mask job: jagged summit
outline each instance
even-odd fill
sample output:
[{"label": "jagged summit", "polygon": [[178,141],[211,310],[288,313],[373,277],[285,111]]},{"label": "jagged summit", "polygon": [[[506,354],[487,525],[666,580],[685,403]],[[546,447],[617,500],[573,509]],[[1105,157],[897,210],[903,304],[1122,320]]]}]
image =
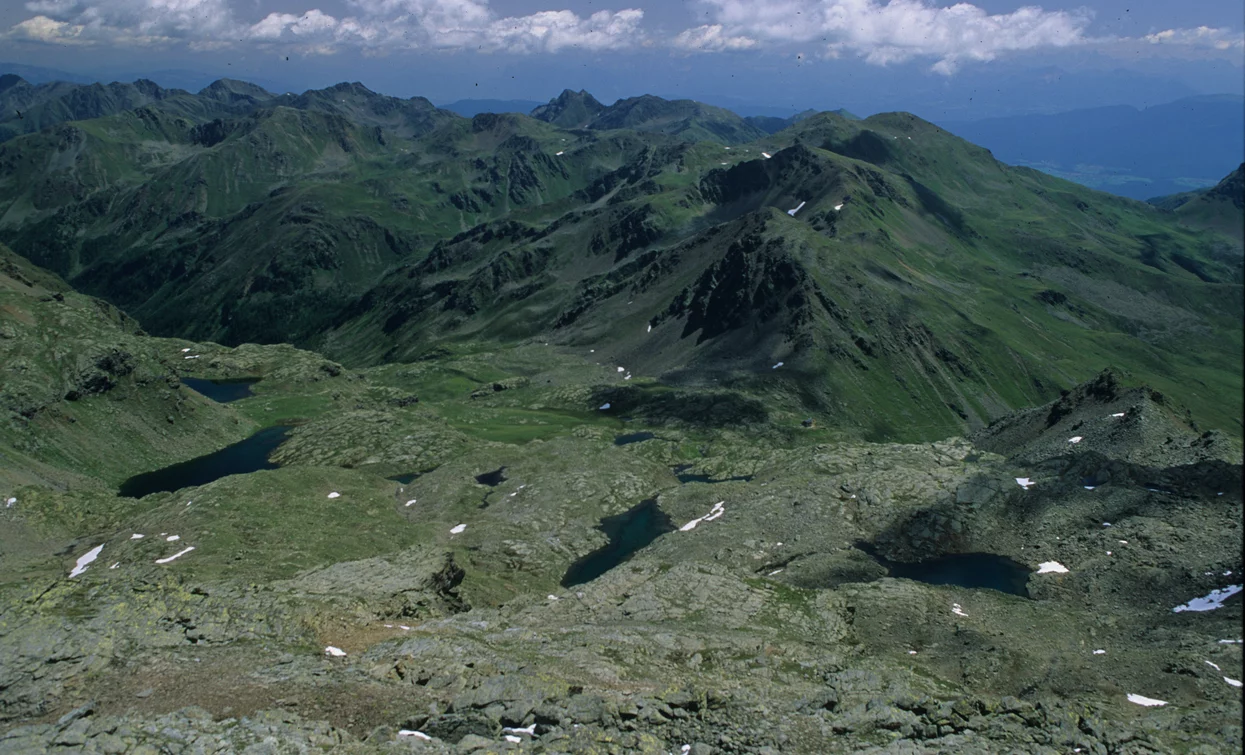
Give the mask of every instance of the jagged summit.
[{"label": "jagged summit", "polygon": [[586,128],[606,107],[585,90],[577,92],[567,89],[547,104],[531,110],[531,117],[548,122],[563,128]]}]

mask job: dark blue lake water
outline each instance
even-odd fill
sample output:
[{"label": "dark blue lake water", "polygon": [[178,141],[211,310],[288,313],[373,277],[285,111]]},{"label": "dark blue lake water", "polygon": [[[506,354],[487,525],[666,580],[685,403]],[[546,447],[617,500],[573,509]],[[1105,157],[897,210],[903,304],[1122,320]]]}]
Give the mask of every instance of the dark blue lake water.
[{"label": "dark blue lake water", "polygon": [[645,441],[646,440],[652,439],[656,436],[650,432],[645,431],[616,436],[614,440],[614,445],[621,446]]},{"label": "dark blue lake water", "polygon": [[686,470],[690,469],[694,466],[690,464],[675,466],[672,470],[679,482],[684,484],[691,483],[717,483],[735,481],[741,481],[748,482],[753,479],[753,475],[741,476],[736,476],[727,478],[713,479],[710,475],[686,473]]},{"label": "dark blue lake water", "polygon": [[186,386],[219,403],[227,403],[252,396],[251,386],[260,381],[256,378],[247,378],[224,380],[211,380],[185,377],[180,380]]},{"label": "dark blue lake water", "polygon": [[243,474],[265,469],[274,469],[279,466],[268,460],[268,456],[285,440],[290,426],[274,426],[259,431],[248,438],[213,453],[150,472],[133,476],[122,483],[118,494],[125,497],[140,498],[150,494],[206,484],[227,475]]},{"label": "dark blue lake water", "polygon": [[919,562],[896,562],[887,560],[876,553],[872,547],[857,544],[859,548],[870,555],[888,570],[888,576],[938,585],[951,585],[968,588],[988,589],[1029,598],[1027,584],[1031,570],[1026,566],[1007,557],[984,553],[955,554]]},{"label": "dark blue lake water", "polygon": [[609,537],[609,543],[601,548],[588,554],[571,565],[561,581],[562,586],[567,587],[589,582],[629,559],[634,553],[648,545],[661,535],[676,530],[671,518],[660,510],[655,499],[647,499],[622,514],[602,519],[598,528]]}]

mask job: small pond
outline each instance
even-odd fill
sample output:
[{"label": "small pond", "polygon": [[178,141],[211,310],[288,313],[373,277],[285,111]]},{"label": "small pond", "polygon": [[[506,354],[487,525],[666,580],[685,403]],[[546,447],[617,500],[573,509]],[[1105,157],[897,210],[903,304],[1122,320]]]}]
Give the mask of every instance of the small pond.
[{"label": "small pond", "polygon": [[601,548],[586,555],[571,565],[562,580],[562,586],[568,587],[589,582],[629,559],[634,553],[648,545],[660,536],[676,529],[670,517],[660,510],[655,499],[646,499],[631,509],[617,516],[603,518],[598,528],[609,537],[609,543]]},{"label": "small pond", "polygon": [[180,379],[184,385],[214,401],[221,403],[228,403],[255,395],[251,390],[251,386],[260,381],[258,378],[245,378],[221,380],[213,380],[185,377]]},{"label": "small pond", "polygon": [[616,436],[614,440],[614,445],[621,446],[645,441],[656,437],[653,433],[645,431]]},{"label": "small pond", "polygon": [[263,429],[248,438],[213,453],[153,471],[133,476],[122,483],[118,494],[125,497],[138,498],[154,493],[177,490],[183,488],[207,484],[222,477],[279,467],[268,460],[268,456],[286,439],[290,426],[276,426]]},{"label": "small pond", "polygon": [[502,467],[494,471],[485,473],[475,476],[475,479],[477,483],[491,487],[495,487],[508,479],[502,474],[507,467]]},{"label": "small pond", "polygon": [[1031,570],[1026,566],[1007,557],[985,553],[954,554],[919,562],[896,562],[887,560],[865,543],[856,545],[888,570],[888,576],[938,585],[949,585],[977,589],[984,588],[1029,598],[1027,584]]},{"label": "small pond", "polygon": [[718,479],[714,479],[709,475],[688,473],[687,470],[691,469],[694,465],[688,464],[673,467],[672,471],[680,483],[718,483],[736,481],[750,482],[754,478],[752,475],[740,476]]}]

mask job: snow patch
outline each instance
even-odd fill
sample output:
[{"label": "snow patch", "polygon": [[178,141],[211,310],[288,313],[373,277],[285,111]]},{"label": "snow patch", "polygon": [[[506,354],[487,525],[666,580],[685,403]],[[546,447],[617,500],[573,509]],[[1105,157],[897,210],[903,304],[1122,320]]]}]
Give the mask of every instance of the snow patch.
[{"label": "snow patch", "polygon": [[770,159],[773,157],[770,154],[765,152],[761,152],[761,155],[766,159]]},{"label": "snow patch", "polygon": [[598,409],[603,411],[611,408],[611,404],[608,402],[607,402],[599,407],[600,408]]},{"label": "snow patch", "polygon": [[1128,701],[1139,705],[1147,707],[1164,706],[1168,704],[1166,701],[1159,700],[1131,693],[1127,695]]},{"label": "snow patch", "polygon": [[778,574],[782,572],[784,570],[781,568],[768,572],[768,576],[773,576]]},{"label": "snow patch", "polygon": [[332,499],[338,498],[341,494],[338,492],[332,492],[327,495],[327,498]]},{"label": "snow patch", "polygon": [[1027,477],[1019,477],[1014,479],[1021,487],[1027,490],[1030,487],[1035,486],[1033,485],[1037,484]]},{"label": "snow patch", "polygon": [[145,536],[142,534],[135,533],[131,535],[130,539],[133,540],[143,539]]},{"label": "snow patch", "polygon": [[526,727],[503,727],[503,733],[507,733],[535,735],[536,724],[533,723]]},{"label": "snow patch", "polygon": [[189,348],[184,348],[180,351],[183,353],[187,353],[192,350]]},{"label": "snow patch", "polygon": [[334,646],[327,646],[324,651],[326,655],[334,657],[346,657],[346,652],[339,648]]},{"label": "snow patch", "polygon": [[1084,438],[1081,436],[1074,436],[1068,440],[1069,443],[1074,444],[1080,443]]},{"label": "snow patch", "polygon": [[719,517],[724,513],[724,500],[716,503],[710,513],[701,517],[690,521],[679,529],[684,532],[693,530],[699,523],[710,521]]},{"label": "snow patch", "polygon": [[619,373],[623,373],[626,371],[624,367],[619,366],[618,368],[617,366],[617,372]]},{"label": "snow patch", "polygon": [[412,499],[410,500],[409,500],[405,503],[405,507],[409,507],[413,505],[417,502],[416,499]]},{"label": "snow patch", "polygon": [[1241,688],[1243,683],[1239,680],[1234,679],[1224,676],[1224,680],[1230,685],[1234,687]]},{"label": "snow patch", "polygon": [[833,209],[836,211],[840,211],[844,205],[842,204],[837,204],[839,205],[835,205]]},{"label": "snow patch", "polygon": [[963,610],[961,605],[957,603],[953,603],[952,608],[952,613],[959,616],[965,617],[969,616]]},{"label": "snow patch", "polygon": [[76,577],[85,571],[91,563],[95,561],[104,547],[104,544],[100,544],[78,558],[75,566],[69,574],[70,578]]},{"label": "snow patch", "polygon": [[451,534],[460,534],[466,530],[466,524],[460,524],[451,528],[450,531]]},{"label": "snow patch", "polygon": [[788,215],[793,217],[806,205],[806,201],[801,201],[799,205],[793,209],[787,211]]},{"label": "snow patch", "polygon": [[1125,412],[1121,412],[1119,413],[1115,413],[1110,415],[1111,418],[1121,418],[1125,416]]},{"label": "snow patch", "polygon": [[773,365],[771,369],[776,369],[780,367],[784,366],[785,362],[780,361]]},{"label": "snow patch", "polygon": [[1210,661],[1206,660],[1205,663],[1210,666],[1216,670],[1221,670],[1221,668],[1216,664]]},{"label": "snow patch", "polygon": [[564,153],[564,151],[560,151],[556,153],[555,156],[562,156]]},{"label": "snow patch", "polygon": [[166,542],[175,542],[181,539],[179,535],[171,535],[166,538]]},{"label": "snow patch", "polygon": [[159,559],[154,563],[161,564],[168,563],[196,549],[194,546],[190,546],[169,557],[163,559]]},{"label": "snow patch", "polygon": [[188,360],[201,358],[200,357],[200,355],[193,355],[189,356],[185,356],[184,359]]},{"label": "snow patch", "polygon": [[1039,564],[1038,574],[1055,573],[1069,573],[1069,569],[1063,565],[1056,561],[1049,561]]},{"label": "snow patch", "polygon": [[1107,651],[1104,649],[1097,649],[1093,651],[1094,656],[1095,655],[1102,655],[1106,654]]},{"label": "snow patch", "polygon": [[6,508],[10,508],[17,503],[17,499],[15,497],[11,497],[6,500]]},{"label": "snow patch", "polygon": [[1234,585],[1214,590],[1206,596],[1193,599],[1172,609],[1175,612],[1193,611],[1200,612],[1215,610],[1222,607],[1225,601],[1232,596],[1242,591],[1244,585]]},{"label": "snow patch", "polygon": [[506,734],[508,735],[504,735],[504,738],[507,742],[515,744],[523,742],[521,738],[517,736]]}]

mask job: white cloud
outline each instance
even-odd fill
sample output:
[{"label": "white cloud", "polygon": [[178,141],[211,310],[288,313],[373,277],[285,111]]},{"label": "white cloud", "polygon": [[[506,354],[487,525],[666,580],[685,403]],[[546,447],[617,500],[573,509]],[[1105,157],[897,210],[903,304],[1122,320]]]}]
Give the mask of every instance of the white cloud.
[{"label": "white cloud", "polygon": [[675,47],[686,47],[686,42],[712,33],[712,38],[756,40],[759,45],[773,47],[788,44],[819,43],[826,57],[854,54],[877,66],[899,63],[918,58],[936,58],[933,70],[946,74],[953,73],[963,61],[990,61],[1003,52],[1074,45],[1086,42],[1085,31],[1092,19],[1088,12],[1045,11],[1036,7],[1024,7],[1010,13],[992,15],[968,2],[940,8],[927,0],[776,0],[764,3],[751,0],[700,0],[716,22],[712,25],[691,29],[676,37]]},{"label": "white cloud", "polygon": [[675,39],[673,44],[676,48],[689,51],[712,52],[745,50],[757,46],[757,40],[744,36],[729,36],[725,34],[723,25],[719,24],[701,26],[683,31]]},{"label": "white cloud", "polygon": [[1226,28],[1214,28],[1202,26],[1191,29],[1170,29],[1146,35],[1141,39],[1155,45],[1178,45],[1219,50],[1245,49],[1245,34]]},{"label": "white cloud", "polygon": [[347,0],[350,16],[339,18],[314,8],[300,13],[271,13],[253,25],[238,21],[225,0],[31,0],[25,7],[38,15],[11,28],[4,37],[43,42],[92,41],[122,45],[166,44],[183,41],[193,49],[216,49],[246,40],[266,45],[285,45],[312,54],[326,54],[347,46],[374,51],[389,49],[474,49],[488,52],[553,53],[570,48],[601,50],[629,48],[643,41],[642,10],[599,11],[585,17],[568,10],[550,10],[517,17],[498,17],[484,0]]}]

